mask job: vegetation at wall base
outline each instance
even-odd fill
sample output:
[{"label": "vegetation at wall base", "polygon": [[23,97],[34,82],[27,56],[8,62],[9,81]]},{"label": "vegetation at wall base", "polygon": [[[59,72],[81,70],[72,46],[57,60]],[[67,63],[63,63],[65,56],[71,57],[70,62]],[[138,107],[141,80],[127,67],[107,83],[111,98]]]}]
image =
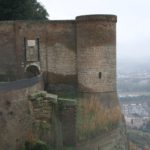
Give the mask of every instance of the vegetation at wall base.
[{"label": "vegetation at wall base", "polygon": [[120,107],[116,106],[115,106],[111,108],[106,107],[99,101],[93,97],[90,99],[85,99],[79,102],[78,104],[77,125],[78,135],[78,139],[79,141],[83,141],[89,139],[91,139],[97,136],[98,135],[100,135],[111,132],[112,131],[118,127],[119,122],[121,119]]},{"label": "vegetation at wall base", "polygon": [[64,150],[76,150],[76,148],[74,147],[65,147]]},{"label": "vegetation at wall base", "polygon": [[32,143],[33,142],[30,142],[26,141],[25,144],[25,150],[48,150],[48,146],[45,142],[38,140]]}]

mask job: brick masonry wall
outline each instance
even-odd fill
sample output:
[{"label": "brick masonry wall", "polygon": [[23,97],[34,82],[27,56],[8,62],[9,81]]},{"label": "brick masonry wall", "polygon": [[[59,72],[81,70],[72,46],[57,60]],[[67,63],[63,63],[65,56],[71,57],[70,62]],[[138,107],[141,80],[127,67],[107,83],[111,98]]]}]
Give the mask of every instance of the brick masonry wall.
[{"label": "brick masonry wall", "polygon": [[[126,150],[126,141],[125,137],[122,141],[122,137],[123,137],[119,131],[126,128],[120,126],[122,119],[121,112],[116,91],[116,23],[117,19],[116,16],[110,15],[92,15],[88,16],[80,16],[76,18],[77,26],[77,60],[78,82],[78,96],[77,123],[77,141],[78,149],[85,150],[115,150],[117,149],[122,150]],[[119,146],[118,141],[122,142]],[[115,147],[118,146],[119,148]]]},{"label": "brick masonry wall", "polygon": [[54,84],[62,84],[71,85],[75,86],[77,82],[76,63],[76,36],[75,21],[16,21],[12,22],[1,22],[0,27],[0,31],[1,33],[0,38],[2,39],[0,42],[1,48],[0,46],[1,54],[0,53],[1,61],[1,72],[5,74],[11,71],[15,72],[16,79],[23,78],[24,76],[26,66],[31,64],[34,62],[25,62],[25,47],[24,38],[27,40],[35,40],[39,38],[40,62],[36,62],[39,66],[42,72],[47,72],[47,78],[49,83]]},{"label": "brick masonry wall", "polygon": [[48,71],[59,75],[76,75],[76,48],[75,37],[76,39],[75,30],[75,22],[73,21],[52,21],[51,23],[47,25],[47,29],[48,35],[47,40],[48,40],[47,44],[48,52]]},{"label": "brick masonry wall", "polygon": [[[75,101],[74,104],[68,104],[71,102],[67,101],[69,102],[66,101],[66,103],[62,102],[63,104],[60,105],[60,119],[62,126],[63,143],[63,146],[66,147],[75,147],[76,145],[76,105]],[[61,99],[60,101],[62,101]]]},{"label": "brick masonry wall", "polygon": [[[25,58],[25,50],[24,37],[27,40],[37,40],[35,39],[39,38],[39,42],[40,56],[40,67],[42,72],[46,71],[46,37],[47,31],[46,24],[48,23],[41,21],[42,22],[38,21],[17,21],[15,22],[16,32],[16,40],[19,58],[18,57],[19,65],[19,70],[22,77],[24,74],[26,65],[27,65],[33,62],[24,62]],[[36,61],[35,63],[37,63]]]},{"label": "brick masonry wall", "polygon": [[[45,73],[46,81],[47,84],[46,89],[50,92],[55,93],[59,95],[66,96],[63,92],[69,92],[70,96],[75,95],[77,88],[79,92],[79,108],[83,105],[82,113],[79,117],[83,118],[78,127],[83,131],[83,135],[80,140],[79,134],[78,132],[79,145],[83,138],[85,142],[90,139],[90,137],[102,129],[108,129],[113,124],[110,124],[122,114],[120,110],[116,92],[116,16],[110,15],[93,15],[89,16],[78,16],[75,21],[26,21],[4,22],[0,22],[0,38],[4,40],[0,40],[1,59],[0,72],[5,74],[12,71],[15,75],[16,78],[23,78],[26,65],[24,61],[25,56],[24,37],[28,40],[34,40],[39,37],[40,45],[40,63],[36,62],[41,69],[40,71]],[[0,98],[2,99],[0,102],[0,119],[2,120],[2,124],[0,124],[0,128],[4,128],[0,134],[0,138],[5,140],[0,141],[4,150],[7,143],[7,149],[16,150],[20,145],[32,122],[27,106],[27,95],[41,88],[41,87],[35,85],[31,88],[26,88],[18,90],[13,90],[9,92],[0,93]],[[64,116],[62,120],[64,125],[63,132],[65,133],[64,144],[66,143],[70,134],[71,130],[65,131],[70,124],[67,124],[68,121],[72,122],[74,121],[68,113],[75,114],[68,108],[63,112],[62,116]],[[91,149],[100,149],[94,143]],[[118,116],[114,114],[118,112]],[[16,134],[16,138],[12,137]],[[91,118],[88,118],[92,113]],[[101,120],[98,116],[101,115]],[[103,111],[105,117],[103,117]],[[28,62],[29,64],[33,62]],[[92,121],[88,119],[93,119]],[[98,136],[102,133],[99,133]]]},{"label": "brick masonry wall", "polygon": [[75,40],[76,36],[75,29],[75,22],[73,21],[52,21],[47,27],[48,35],[47,40],[48,38],[47,47],[47,55],[48,79],[48,83],[50,83],[50,84],[49,88],[51,92],[56,91],[58,94],[60,90],[64,91],[64,92],[71,89],[75,90],[74,87],[75,87],[77,82],[76,67],[76,45]]},{"label": "brick masonry wall", "polygon": [[10,78],[14,79],[16,75],[17,71],[16,66],[16,59],[15,42],[15,35],[14,26],[14,22],[4,21],[5,22],[0,22],[0,80],[8,80],[10,73],[12,77]]},{"label": "brick masonry wall", "polygon": [[73,96],[76,90],[77,77],[76,68],[76,42],[75,44],[76,35],[75,22],[73,21],[53,21],[47,25],[47,64],[48,72],[47,77],[49,85],[48,90],[51,92],[56,93],[61,96],[68,95],[68,92],[71,97]]},{"label": "brick masonry wall", "polygon": [[[25,69],[26,65],[24,59],[25,61],[25,51],[24,38],[26,38],[28,40],[34,40],[37,38],[41,39],[40,40],[40,54],[41,64],[40,62],[41,71],[45,71],[46,69],[46,43],[46,32],[47,34],[46,27],[46,22],[41,21],[43,22],[29,21],[11,21],[7,22],[0,22],[0,40],[1,38],[0,45],[0,49],[1,53],[0,55],[1,59],[0,74],[8,74],[10,71],[12,76],[13,74],[15,77],[13,80],[17,79],[22,78],[24,77]],[[11,76],[10,79],[12,78]]]},{"label": "brick masonry wall", "polygon": [[116,91],[116,17],[114,16],[107,16],[103,15],[101,16],[83,16],[77,17],[77,57],[78,83],[79,91],[84,92],[101,92],[112,91]]},{"label": "brick masonry wall", "polygon": [[[24,74],[26,64],[24,64],[25,51],[24,40],[25,37],[28,40],[34,40],[39,37],[40,43],[40,67],[42,72],[47,71],[48,73],[48,82],[54,84],[71,84],[75,85],[77,82],[77,69],[78,71],[78,81],[80,90],[86,91],[90,90],[95,92],[112,91],[116,90],[116,83],[115,79],[116,75],[116,64],[115,60],[116,54],[115,50],[116,42],[115,16],[97,16],[87,17],[83,17],[77,17],[76,21],[49,21],[45,22],[41,21],[29,21],[1,22],[0,30],[2,38],[0,39],[4,39],[0,43],[2,51],[1,55],[2,61],[1,65],[2,71],[0,72],[7,72],[6,69],[9,71],[17,72],[17,78],[21,78]],[[75,65],[77,60],[78,66]],[[16,66],[12,65],[16,63]],[[77,52],[77,58],[76,55],[76,50]],[[98,77],[101,76],[101,79]]]},{"label": "brick masonry wall", "polygon": [[[28,133],[30,133],[32,129],[32,117],[30,113],[29,108],[28,95],[29,95],[33,92],[38,91],[36,90],[41,90],[43,89],[43,85],[42,81],[38,81],[38,82],[31,86],[25,87],[27,88],[22,88],[14,90],[13,89],[11,90],[0,91],[0,137],[0,143],[1,149],[6,150],[10,149],[13,150],[21,149],[28,135]],[[11,82],[10,85],[11,87]]]}]

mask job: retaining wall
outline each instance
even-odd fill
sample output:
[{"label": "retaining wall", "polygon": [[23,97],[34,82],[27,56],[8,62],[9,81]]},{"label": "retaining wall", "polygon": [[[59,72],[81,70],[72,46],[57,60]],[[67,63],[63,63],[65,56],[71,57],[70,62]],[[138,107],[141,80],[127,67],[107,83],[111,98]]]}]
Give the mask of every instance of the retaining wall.
[{"label": "retaining wall", "polygon": [[28,99],[28,95],[38,90],[43,90],[43,80],[41,76],[39,76],[31,79],[27,79],[8,83],[2,83],[0,86],[0,136],[0,143],[1,149],[6,150],[11,149],[9,150],[14,150],[21,149],[24,144],[24,142],[29,136],[32,125],[32,116],[30,115]]}]

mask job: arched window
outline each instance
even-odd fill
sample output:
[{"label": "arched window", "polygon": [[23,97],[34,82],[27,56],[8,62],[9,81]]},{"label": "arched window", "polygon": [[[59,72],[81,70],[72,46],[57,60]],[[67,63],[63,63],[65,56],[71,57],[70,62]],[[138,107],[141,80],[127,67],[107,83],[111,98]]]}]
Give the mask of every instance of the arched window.
[{"label": "arched window", "polygon": [[40,74],[40,72],[38,67],[33,65],[29,65],[31,66],[28,66],[26,70],[26,74],[28,78],[36,76]]}]

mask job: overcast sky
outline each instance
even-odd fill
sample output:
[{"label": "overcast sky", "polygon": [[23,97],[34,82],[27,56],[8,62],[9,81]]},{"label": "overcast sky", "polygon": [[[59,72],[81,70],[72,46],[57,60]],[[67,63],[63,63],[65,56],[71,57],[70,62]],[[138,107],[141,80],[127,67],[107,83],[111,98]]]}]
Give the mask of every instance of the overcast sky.
[{"label": "overcast sky", "polygon": [[50,16],[49,18],[52,20],[75,19],[75,17],[79,15],[94,14],[113,14],[117,15],[118,19],[117,26],[117,56],[118,60],[131,61],[140,61],[138,62],[145,61],[149,61],[150,63],[150,0],[39,0],[40,3],[44,5],[48,12]]}]

